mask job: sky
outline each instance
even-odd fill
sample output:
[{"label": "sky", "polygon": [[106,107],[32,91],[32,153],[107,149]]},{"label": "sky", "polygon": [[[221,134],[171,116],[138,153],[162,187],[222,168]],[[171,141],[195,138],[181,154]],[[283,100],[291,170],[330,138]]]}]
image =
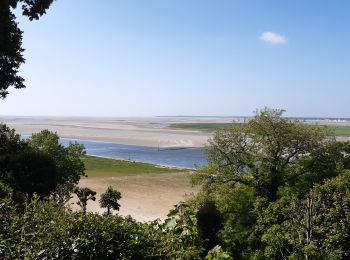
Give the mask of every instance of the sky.
[{"label": "sky", "polygon": [[266,107],[286,109],[289,116],[350,117],[350,29],[350,1],[295,0],[291,1],[268,0],[75,0],[57,0],[39,21],[29,22],[16,11],[20,28],[24,31],[25,64],[21,68],[20,73],[25,79],[27,88],[20,90],[11,89],[8,98],[0,101],[0,114],[24,116],[48,115],[57,116],[174,116],[178,115],[225,116],[250,116],[254,110]]}]

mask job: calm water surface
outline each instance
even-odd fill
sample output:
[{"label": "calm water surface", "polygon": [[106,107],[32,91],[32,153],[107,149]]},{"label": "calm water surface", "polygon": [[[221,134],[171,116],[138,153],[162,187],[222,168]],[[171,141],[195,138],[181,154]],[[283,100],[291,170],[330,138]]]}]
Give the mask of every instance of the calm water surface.
[{"label": "calm water surface", "polygon": [[132,160],[149,163],[169,166],[190,168],[194,168],[204,166],[206,163],[204,148],[162,148],[142,146],[117,144],[104,142],[81,140],[76,140],[61,138],[61,143],[64,145],[68,145],[72,141],[76,141],[85,146],[87,154],[92,155]]}]

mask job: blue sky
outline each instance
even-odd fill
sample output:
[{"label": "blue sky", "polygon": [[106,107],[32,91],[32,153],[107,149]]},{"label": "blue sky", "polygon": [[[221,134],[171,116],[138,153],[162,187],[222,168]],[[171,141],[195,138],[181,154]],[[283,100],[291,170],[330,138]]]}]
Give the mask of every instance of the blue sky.
[{"label": "blue sky", "polygon": [[0,114],[17,115],[125,116],[190,115],[251,115],[257,107],[285,108],[288,116],[317,116],[350,117],[350,29],[350,1],[295,0],[291,1],[207,0],[57,0],[40,21],[30,22],[18,16],[19,25],[24,31],[24,41],[26,64],[22,66],[21,73],[26,79],[27,88],[23,90],[11,90],[7,99],[0,101]]}]

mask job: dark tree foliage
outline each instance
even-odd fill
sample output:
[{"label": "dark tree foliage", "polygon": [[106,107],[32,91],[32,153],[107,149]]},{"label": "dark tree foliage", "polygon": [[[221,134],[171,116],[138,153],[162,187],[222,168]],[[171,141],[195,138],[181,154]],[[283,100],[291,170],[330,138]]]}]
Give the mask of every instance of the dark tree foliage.
[{"label": "dark tree foliage", "polygon": [[[32,196],[34,192],[43,197],[50,195],[63,205],[70,199],[70,195],[76,185],[79,181],[81,176],[85,175],[84,171],[85,167],[81,157],[84,153],[84,147],[76,143],[72,143],[67,147],[62,146],[59,142],[59,138],[56,134],[46,130],[32,135],[32,137],[26,140],[22,140],[18,134],[12,129],[8,128],[6,125],[0,124],[0,180],[9,185],[15,190],[14,195],[17,196],[21,194]],[[18,197],[15,202],[22,202],[23,200]]]},{"label": "dark tree foliage", "polygon": [[85,150],[84,146],[77,143],[71,143],[65,148],[61,143],[60,145],[59,136],[55,133],[45,130],[41,131],[41,132],[34,134],[28,139],[28,143],[31,148],[35,150],[43,153],[50,157],[55,163],[57,174],[57,189],[51,194],[62,204],[67,203],[71,197],[70,195],[82,176],[85,176],[85,165],[81,158],[85,154]]},{"label": "dark tree foliage", "polygon": [[23,50],[22,45],[22,31],[18,27],[15,21],[15,16],[11,13],[10,8],[6,5],[6,1],[0,1],[0,36],[1,34],[0,43],[0,97],[5,98],[8,93],[8,87],[13,86],[16,88],[24,88],[24,79],[17,74],[20,66],[25,60],[22,55]]},{"label": "dark tree foliage", "polygon": [[[22,139],[21,141],[20,135],[16,134],[14,129],[11,129],[4,124],[0,124],[0,156],[7,154],[12,154],[17,153],[24,150],[27,146],[27,145]],[[0,173],[1,171],[1,164],[0,166]]]},{"label": "dark tree foliage", "polygon": [[11,187],[17,192],[25,193],[30,200],[36,192],[41,198],[47,196],[56,188],[56,170],[55,165],[52,159],[46,155],[38,152],[28,150],[28,151],[14,155],[1,156],[0,163],[2,166],[2,174],[1,178]]},{"label": "dark tree foliage", "polygon": [[27,16],[31,20],[35,19],[38,20],[41,16],[45,14],[47,9],[49,9],[50,6],[53,2],[53,0],[9,0],[10,5],[13,9],[17,7],[17,5],[21,5],[21,7],[23,11],[23,15]]},{"label": "dark tree foliage", "polygon": [[[21,153],[25,152],[29,148],[25,141],[21,140],[20,136],[12,129],[11,129],[4,124],[0,124],[0,181],[3,185],[8,186],[8,180],[7,176],[9,167],[9,156],[16,156]],[[20,191],[16,191],[11,195],[17,196],[16,202],[17,200],[18,202],[20,197],[22,202],[23,200],[22,196]]]},{"label": "dark tree foliage", "polygon": [[222,223],[221,214],[218,210],[214,202],[210,201],[204,202],[204,204],[200,206],[196,214],[197,222],[197,226],[200,234],[203,240],[203,246],[205,250],[205,254],[219,244],[218,238],[217,234],[222,227]]},{"label": "dark tree foliage", "polygon": [[22,36],[23,32],[18,28],[15,15],[13,13],[13,9],[20,5],[22,9],[22,14],[31,20],[36,19],[43,15],[53,2],[53,0],[1,0],[0,3],[0,98],[6,98],[8,92],[8,88],[12,86],[19,89],[25,87],[24,80],[18,73],[21,64],[25,62],[23,55],[22,40]]}]

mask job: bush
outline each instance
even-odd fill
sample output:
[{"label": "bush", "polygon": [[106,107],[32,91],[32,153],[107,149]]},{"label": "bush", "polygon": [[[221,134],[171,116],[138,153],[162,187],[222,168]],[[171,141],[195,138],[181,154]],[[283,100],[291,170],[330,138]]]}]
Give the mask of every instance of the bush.
[{"label": "bush", "polygon": [[40,201],[37,197],[34,197],[31,203],[27,204],[23,214],[16,214],[14,208],[8,203],[0,202],[0,211],[4,216],[6,211],[6,217],[3,217],[0,229],[0,257],[7,259],[15,259],[19,258],[34,259],[50,259],[54,258],[69,259],[141,259],[159,254],[158,246],[161,242],[156,239],[161,237],[161,233],[155,234],[157,231],[147,224],[138,223],[130,218],[125,218],[117,216],[105,215],[100,215],[91,213],[85,214],[72,212],[71,210],[60,206],[55,202],[51,200]]}]

